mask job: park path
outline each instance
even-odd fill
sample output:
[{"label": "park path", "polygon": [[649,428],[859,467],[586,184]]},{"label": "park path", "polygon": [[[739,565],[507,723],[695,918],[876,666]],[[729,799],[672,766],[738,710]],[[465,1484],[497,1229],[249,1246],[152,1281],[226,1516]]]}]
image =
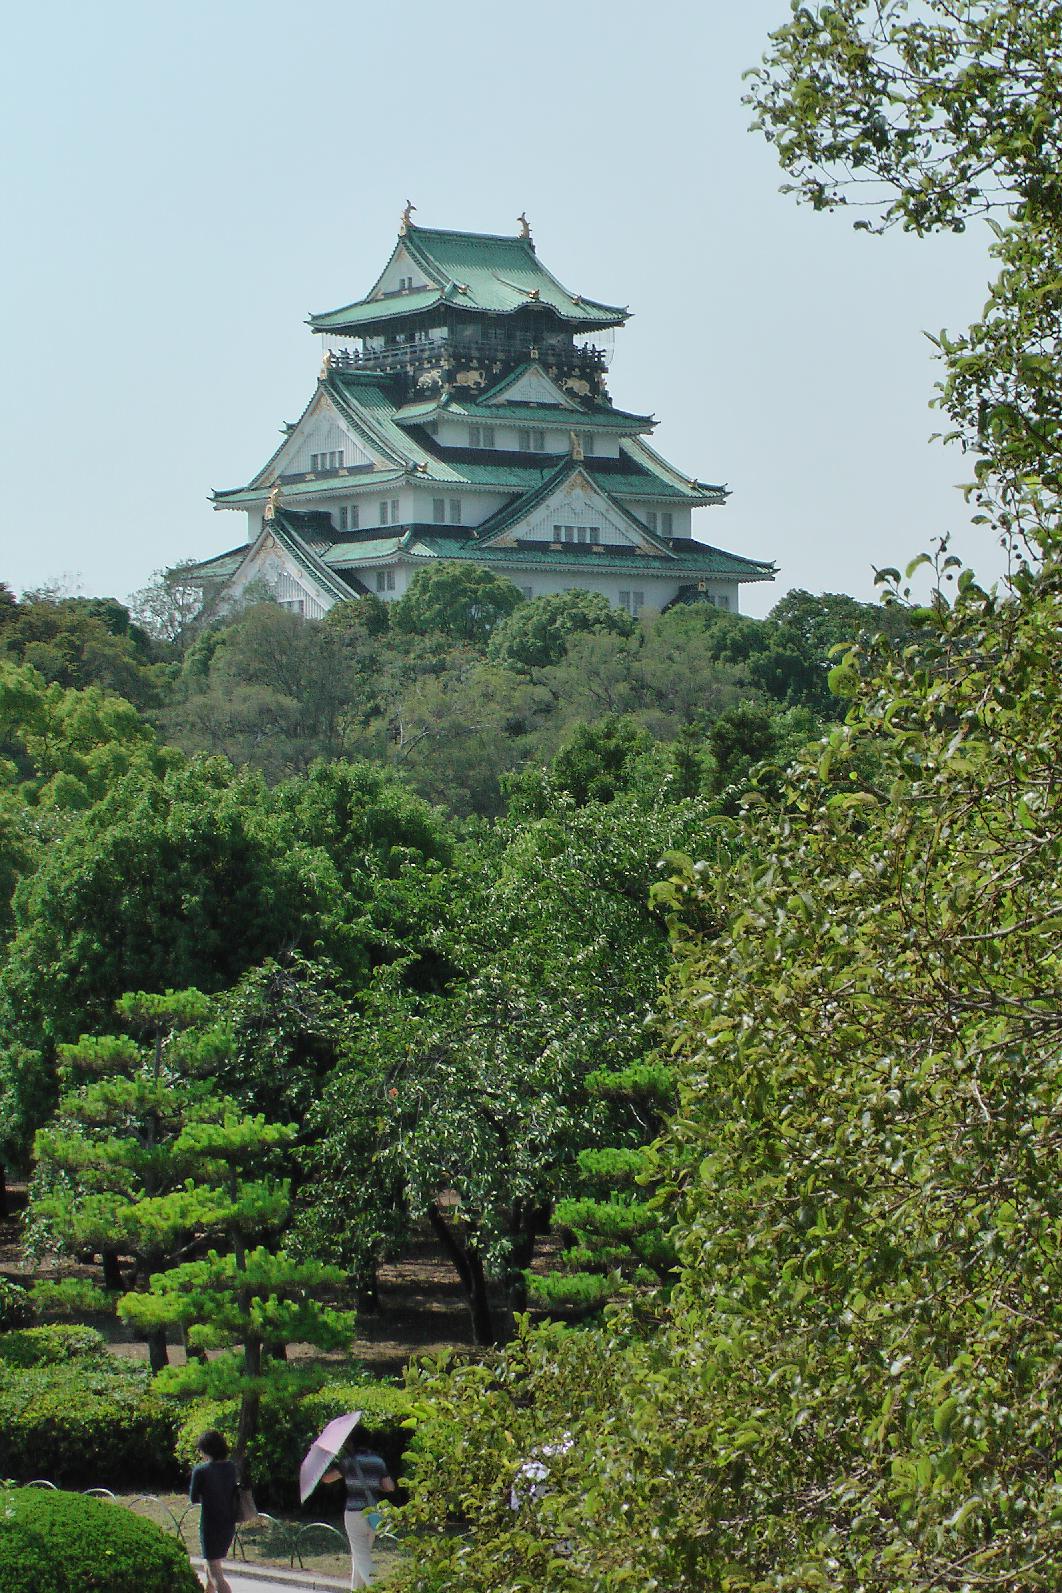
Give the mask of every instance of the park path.
[{"label": "park path", "polygon": [[[242,1562],[226,1561],[223,1566],[234,1593],[308,1593],[312,1590],[319,1590],[323,1593],[345,1593],[349,1588],[349,1581],[316,1573],[261,1566],[250,1566]],[[193,1563],[202,1580],[204,1574],[202,1559],[194,1559]]]}]

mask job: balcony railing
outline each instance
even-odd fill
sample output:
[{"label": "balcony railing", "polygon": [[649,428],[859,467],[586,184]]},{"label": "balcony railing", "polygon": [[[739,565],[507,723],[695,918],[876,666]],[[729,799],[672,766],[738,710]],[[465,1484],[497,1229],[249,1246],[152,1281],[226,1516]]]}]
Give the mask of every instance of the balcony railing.
[{"label": "balcony railing", "polygon": [[507,365],[536,358],[544,367],[570,372],[591,370],[597,373],[607,368],[607,356],[603,350],[589,345],[559,347],[497,340],[437,339],[391,345],[365,350],[341,349],[332,351],[331,359],[338,368],[403,371],[420,369],[427,365],[458,370],[483,363]]}]

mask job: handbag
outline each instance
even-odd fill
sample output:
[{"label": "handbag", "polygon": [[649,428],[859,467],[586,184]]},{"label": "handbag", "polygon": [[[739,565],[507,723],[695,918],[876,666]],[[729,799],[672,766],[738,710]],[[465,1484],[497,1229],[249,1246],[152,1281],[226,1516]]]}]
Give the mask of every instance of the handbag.
[{"label": "handbag", "polygon": [[256,1505],[252,1489],[249,1485],[238,1487],[236,1501],[236,1524],[246,1524],[257,1519],[259,1512]]}]

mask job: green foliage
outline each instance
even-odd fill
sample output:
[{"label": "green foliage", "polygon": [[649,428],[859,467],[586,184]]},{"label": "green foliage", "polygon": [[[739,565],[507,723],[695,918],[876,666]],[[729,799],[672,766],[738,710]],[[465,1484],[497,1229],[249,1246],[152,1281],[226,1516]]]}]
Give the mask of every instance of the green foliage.
[{"label": "green foliage", "polygon": [[0,1362],[0,1475],[26,1480],[44,1477],[67,1487],[107,1486],[113,1489],[170,1483],[173,1479],[174,1412],[151,1388],[147,1368],[116,1357],[90,1357],[20,1368]]},{"label": "green foliage", "polygon": [[55,1279],[39,1278],[33,1285],[31,1293],[34,1314],[38,1317],[50,1316],[73,1317],[113,1314],[114,1297],[89,1279],[68,1277]]},{"label": "green foliage", "polygon": [[577,725],[566,738],[551,761],[550,770],[556,789],[570,795],[578,807],[591,802],[611,802],[620,791],[628,789],[637,777],[653,742],[648,733],[630,720],[607,716],[593,725]]},{"label": "green foliage", "polygon": [[9,1366],[34,1367],[76,1360],[99,1361],[105,1352],[103,1336],[96,1329],[72,1324],[53,1324],[7,1332],[0,1334],[0,1361]]},{"label": "green foliage", "polygon": [[[131,1258],[134,1278],[162,1268],[192,1240],[222,1233],[233,1216],[233,1195],[221,1197],[195,1183],[216,1162],[217,1151],[204,1141],[228,1133],[239,1117],[233,1103],[218,1095],[210,1077],[231,1048],[227,1031],[211,1024],[214,1004],[197,989],[158,995],[136,991],[116,1002],[117,1014],[147,1042],[143,1047],[126,1035],[82,1037],[78,1044],[60,1047],[61,1074],[66,1087],[54,1119],[35,1138],[36,1167],[30,1190],[27,1232],[33,1247],[77,1256],[84,1252]],[[244,1183],[239,1198],[257,1205],[264,1223],[277,1200],[272,1185]],[[153,1363],[161,1364],[165,1356],[161,1340],[154,1347]],[[263,1151],[271,1137],[263,1130]]]},{"label": "green foliage", "polygon": [[129,610],[113,599],[90,599],[39,593],[26,595],[0,629],[0,652],[15,662],[28,665],[46,680],[68,688],[99,687],[145,707],[155,698],[158,672],[152,669],[150,643],[144,632],[130,622]]},{"label": "green foliage", "polygon": [[[161,775],[137,769],[119,779],[106,796],[71,824],[16,893],[16,929],[0,979],[0,1003],[10,1050],[0,1069],[10,1092],[12,1121],[34,1121],[41,1093],[47,1101],[54,1044],[75,1039],[79,1029],[101,1027],[109,1018],[111,1005],[126,989],[163,990],[193,984],[212,991],[233,983],[247,968],[298,943],[316,947],[323,939],[347,971],[361,970],[364,950],[342,924],[338,881],[327,857],[301,843],[289,817],[279,808],[257,775],[239,774],[218,759],[201,760]],[[20,1045],[41,1055],[40,1073],[26,1068],[13,1052]]]},{"label": "green foliage", "polygon": [[[487,1303],[488,1281],[501,1284],[508,1305],[521,1308],[528,1269],[555,1202],[579,1188],[578,1153],[631,1136],[648,1137],[651,1117],[634,1113],[620,1092],[596,1094],[585,1081],[605,1067],[617,1072],[644,1061],[648,1021],[667,961],[667,925],[648,903],[662,855],[679,834],[692,843],[710,819],[704,803],[665,804],[654,792],[655,804],[631,795],[581,809],[559,795],[547,817],[501,829],[471,846],[450,878],[450,903],[438,931],[439,945],[457,972],[443,993],[423,998],[401,989],[393,972],[379,979],[350,1035],[348,1058],[328,1083],[309,1124],[315,1137],[299,1222],[300,1242],[313,1252],[366,1275],[373,1258],[399,1241],[410,1218],[427,1217],[447,1249],[469,1298],[475,1335],[484,1343],[505,1331],[508,1322]],[[350,1168],[368,1168],[368,1175],[351,1180]]]},{"label": "green foliage", "polygon": [[9,1489],[0,1498],[0,1584],[7,1593],[139,1593],[194,1593],[200,1585],[181,1543],[155,1525],[118,1504],[68,1493],[39,1489]]},{"label": "green foliage", "polygon": [[485,645],[497,625],[521,603],[521,595],[511,581],[484,567],[468,562],[443,560],[436,565],[416,573],[404,595],[391,608],[391,626],[405,634],[444,636],[456,642]]},{"label": "green foliage", "polygon": [[316,757],[337,758],[343,747],[345,717],[362,708],[364,688],[359,673],[349,666],[358,656],[358,634],[316,621],[307,621],[272,602],[247,606],[229,623],[199,637],[186,656],[179,689],[167,709],[166,723],[178,746],[223,754],[237,763],[253,762],[272,781],[306,770]]},{"label": "green foliage", "polygon": [[529,671],[560,663],[566,654],[569,637],[576,632],[599,631],[630,637],[634,632],[638,622],[624,611],[613,607],[604,594],[572,589],[563,593],[540,596],[520,604],[493,630],[488,647],[489,660],[510,669]]},{"label": "green foliage", "polygon": [[26,1327],[33,1320],[34,1310],[31,1296],[27,1288],[0,1277],[0,1332],[6,1333],[12,1330]]}]

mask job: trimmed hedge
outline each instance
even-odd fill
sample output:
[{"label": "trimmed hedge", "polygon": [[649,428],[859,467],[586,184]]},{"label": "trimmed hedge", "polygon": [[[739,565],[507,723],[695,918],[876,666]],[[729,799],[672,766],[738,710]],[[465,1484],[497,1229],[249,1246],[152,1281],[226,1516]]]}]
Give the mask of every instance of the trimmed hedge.
[{"label": "trimmed hedge", "polygon": [[[353,1409],[362,1410],[363,1418],[355,1432],[383,1456],[392,1475],[398,1478],[410,1433],[404,1424],[411,1419],[412,1403],[405,1390],[383,1382],[333,1383],[309,1394],[279,1402],[263,1399],[259,1432],[247,1459],[258,1503],[288,1506],[297,1502],[299,1463],[319,1431],[334,1417]],[[237,1430],[238,1401],[199,1400],[184,1408],[176,1446],[178,1461],[186,1471],[197,1461],[196,1439],[208,1427],[218,1428],[232,1444]]]},{"label": "trimmed hedge", "polygon": [[201,1593],[200,1584],[181,1545],[157,1526],[117,1504],[44,1489],[14,1488],[0,1490],[0,1588],[3,1593]]},{"label": "trimmed hedge", "polygon": [[0,1334],[0,1361],[7,1365],[25,1368],[66,1362],[80,1358],[97,1360],[106,1355],[104,1336],[93,1328],[71,1324],[53,1324]]},{"label": "trimmed hedge", "polygon": [[83,1357],[56,1363],[14,1367],[0,1362],[0,1476],[26,1481],[42,1478],[70,1487],[140,1488],[175,1482],[174,1446],[178,1412],[151,1390],[148,1368],[114,1358]]}]

